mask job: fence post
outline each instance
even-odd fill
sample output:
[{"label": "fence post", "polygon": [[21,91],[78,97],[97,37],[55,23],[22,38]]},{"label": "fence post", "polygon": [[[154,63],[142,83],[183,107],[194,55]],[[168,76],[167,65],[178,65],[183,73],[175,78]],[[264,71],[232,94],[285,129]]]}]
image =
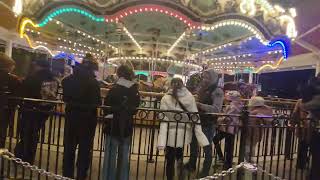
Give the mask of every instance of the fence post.
[{"label": "fence post", "polygon": [[[239,152],[238,163],[239,165],[242,162],[244,162],[245,156],[245,150],[246,140],[248,124],[249,114],[247,106],[244,106],[241,113],[240,120],[242,124],[240,140]],[[243,178],[244,172],[242,168],[238,170],[237,175],[237,180],[239,180]]]},{"label": "fence post", "polygon": [[[151,146],[148,159],[147,160],[148,163],[154,163],[153,156],[154,146],[155,130],[157,116],[157,112],[154,111],[153,113],[153,117],[151,129],[151,141],[150,146]],[[156,97],[156,100],[152,103],[154,103],[153,105],[154,109],[158,109],[157,104],[158,100]],[[150,102],[152,102],[151,100]]]}]

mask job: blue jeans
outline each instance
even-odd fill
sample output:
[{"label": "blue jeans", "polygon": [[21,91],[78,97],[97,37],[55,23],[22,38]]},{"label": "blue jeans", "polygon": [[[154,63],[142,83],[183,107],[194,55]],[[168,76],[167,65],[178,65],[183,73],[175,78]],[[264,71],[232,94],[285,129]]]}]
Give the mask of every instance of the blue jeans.
[{"label": "blue jeans", "polygon": [[129,153],[131,141],[131,137],[123,138],[118,138],[110,136],[106,136],[105,149],[104,160],[103,164],[102,177],[103,180],[128,180],[129,178]]},{"label": "blue jeans", "polygon": [[[205,159],[203,163],[203,168],[201,172],[203,176],[204,174],[206,177],[209,173],[211,167],[212,161],[212,143],[214,131],[214,128],[211,126],[202,126],[202,130],[205,135],[207,138],[210,144],[207,146],[203,147],[203,150],[205,155]],[[190,145],[190,157],[189,164],[190,166],[195,168],[199,152],[198,143],[194,132],[193,134],[192,141]]]}]

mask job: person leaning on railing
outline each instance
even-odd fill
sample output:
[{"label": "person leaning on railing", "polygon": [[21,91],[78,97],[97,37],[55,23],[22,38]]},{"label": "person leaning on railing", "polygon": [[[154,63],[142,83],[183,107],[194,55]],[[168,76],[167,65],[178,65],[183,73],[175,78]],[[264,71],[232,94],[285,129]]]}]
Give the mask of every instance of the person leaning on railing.
[{"label": "person leaning on railing", "polygon": [[137,113],[137,108],[140,103],[140,95],[138,89],[138,85],[133,81],[134,73],[132,69],[125,65],[121,65],[117,70],[117,75],[119,79],[116,81],[108,93],[104,103],[111,108],[105,108],[105,114],[112,114],[113,118],[109,121],[106,122],[105,129],[106,136],[105,145],[105,151],[103,163],[102,178],[104,180],[113,180],[117,179],[124,180],[129,180],[129,158],[132,133],[133,133],[133,116]]},{"label": "person leaning on railing", "polygon": [[[311,134],[310,124],[310,120],[307,119],[309,114],[304,107],[304,101],[303,99],[299,99],[296,104],[291,116],[293,126],[294,125],[296,125],[296,134],[299,139],[298,147],[297,162],[297,168],[301,169],[305,169],[307,161],[308,153],[308,149],[310,144]],[[289,147],[291,148],[291,143]]]},{"label": "person leaning on railing", "polygon": [[271,118],[273,114],[272,108],[266,105],[265,106],[265,102],[264,98],[257,96],[255,96],[250,99],[248,104],[249,110],[249,115],[256,116],[258,117],[250,117],[248,123],[248,128],[246,137],[245,150],[245,159],[247,162],[251,162],[251,157],[255,155],[256,150],[256,146],[261,140],[263,136],[263,126],[267,126],[272,124],[273,119]]},{"label": "person leaning on railing", "polygon": [[[177,114],[169,112],[164,112],[164,120],[160,124],[160,128],[158,140],[158,150],[165,150],[166,164],[166,172],[167,180],[174,180],[175,160],[177,160],[179,175],[178,173],[178,177],[182,177],[183,154],[183,150],[185,146],[191,143],[192,137],[192,132],[195,135],[200,146],[204,147],[209,145],[208,139],[202,131],[199,118],[194,117],[193,118],[193,114],[181,114],[181,119],[176,116]],[[165,111],[170,110],[181,111],[194,113],[198,112],[196,104],[195,99],[189,91],[183,85],[183,81],[179,78],[172,78],[170,88],[166,95],[164,95],[161,101],[160,109]],[[193,124],[192,119],[194,118],[195,120],[197,124]],[[179,121],[180,123],[176,123]]]},{"label": "person leaning on railing", "polygon": [[[215,129],[214,128],[214,124],[216,123],[217,117],[203,113],[220,113],[222,109],[224,94],[222,89],[218,87],[218,74],[213,69],[209,69],[204,71],[202,75],[201,83],[198,93],[197,91],[198,99],[197,106],[200,113],[200,118],[202,129],[209,141],[210,145],[206,146],[203,148],[205,155],[205,159],[203,163],[203,168],[198,176],[200,178],[208,176],[211,167],[212,161],[212,140]],[[193,136],[192,141],[190,147],[190,158],[188,163],[184,165],[184,168],[191,172],[196,170],[196,164],[199,152],[198,149],[198,144],[197,140],[195,136]]]},{"label": "person leaning on railing", "polygon": [[84,59],[84,63],[76,65],[74,69],[74,74],[68,76],[62,81],[63,91],[63,100],[66,104],[65,110],[66,114],[65,118],[64,141],[63,168],[63,175],[70,178],[74,178],[75,154],[78,145],[79,147],[77,161],[77,179],[82,180],[86,179],[88,170],[90,165],[96,126],[97,124],[97,108],[101,103],[99,82],[96,79],[94,72],[98,70],[98,63],[91,59]]},{"label": "person leaning on railing", "polygon": [[[230,92],[226,93],[226,98],[230,103],[231,104],[227,105],[224,112],[230,115],[231,116],[226,116],[218,118],[218,126],[219,124],[218,130],[216,134],[213,139],[214,145],[220,162],[222,161],[224,169],[228,169],[232,167],[233,155],[234,143],[235,135],[238,133],[240,124],[240,120],[238,116],[241,112],[243,107],[243,103],[241,101],[241,96],[239,92],[237,91],[228,91]],[[225,138],[225,158],[223,155],[220,144],[219,142]]]},{"label": "person leaning on railing", "polygon": [[310,114],[309,118],[311,119],[311,133],[310,148],[312,159],[310,174],[309,180],[319,180],[320,178],[320,173],[319,169],[320,165],[320,96],[319,94],[312,97],[311,101],[309,101],[305,103],[304,108],[311,113]]},{"label": "person leaning on railing", "polygon": [[[15,155],[25,161],[33,164],[35,158],[40,131],[44,127],[45,123],[49,116],[48,112],[52,110],[54,106],[50,103],[28,102],[24,102],[21,106],[21,118],[18,119],[18,123],[20,139],[16,146],[15,151]],[[47,100],[56,100],[58,86],[58,82],[50,70],[50,65],[48,61],[44,59],[45,60],[34,60],[31,65],[31,69],[29,73],[22,83],[21,88],[19,95],[24,98],[29,98]]]},{"label": "person leaning on railing", "polygon": [[3,53],[0,53],[0,148],[4,148],[5,146],[7,130],[10,120],[12,120],[14,113],[14,104],[10,103],[8,97],[11,96],[16,96],[17,94],[17,90],[20,88],[21,82],[19,78],[11,73],[15,67],[15,61]]}]

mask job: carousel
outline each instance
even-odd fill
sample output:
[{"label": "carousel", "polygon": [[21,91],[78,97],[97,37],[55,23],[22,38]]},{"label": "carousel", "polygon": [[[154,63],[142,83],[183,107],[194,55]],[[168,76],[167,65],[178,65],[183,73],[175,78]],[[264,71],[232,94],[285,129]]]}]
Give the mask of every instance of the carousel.
[{"label": "carousel", "polygon": [[[134,69],[138,79],[149,89],[162,87],[166,77],[172,74],[188,81],[192,75],[197,74],[207,68],[213,68],[221,74],[221,83],[225,82],[225,77],[231,75],[234,81],[242,81],[246,83],[258,83],[258,74],[269,69],[275,69],[289,58],[290,52],[290,44],[297,36],[295,21],[297,14],[296,9],[288,3],[278,4],[273,4],[267,0],[155,0],[151,1],[141,0],[16,0],[11,3],[17,22],[17,30],[21,41],[25,41],[31,49],[45,52],[54,63],[64,60],[66,66],[71,66],[82,61],[86,54],[90,53],[99,60],[100,68],[100,78],[112,83],[113,75],[118,64],[127,64]],[[61,74],[70,72],[65,68],[60,68]]]}]

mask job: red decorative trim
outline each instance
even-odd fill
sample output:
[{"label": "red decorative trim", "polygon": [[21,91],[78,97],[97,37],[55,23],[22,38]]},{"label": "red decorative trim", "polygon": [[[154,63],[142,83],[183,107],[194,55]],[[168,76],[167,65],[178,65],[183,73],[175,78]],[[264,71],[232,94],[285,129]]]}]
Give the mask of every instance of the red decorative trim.
[{"label": "red decorative trim", "polygon": [[139,5],[126,8],[112,15],[107,15],[103,18],[105,18],[105,22],[117,22],[122,19],[128,16],[135,14],[146,12],[156,12],[164,14],[170,16],[174,17],[182,22],[191,29],[200,29],[201,27],[201,23],[197,22],[195,22],[182,13],[173,9],[164,6],[147,4],[148,5]]}]

